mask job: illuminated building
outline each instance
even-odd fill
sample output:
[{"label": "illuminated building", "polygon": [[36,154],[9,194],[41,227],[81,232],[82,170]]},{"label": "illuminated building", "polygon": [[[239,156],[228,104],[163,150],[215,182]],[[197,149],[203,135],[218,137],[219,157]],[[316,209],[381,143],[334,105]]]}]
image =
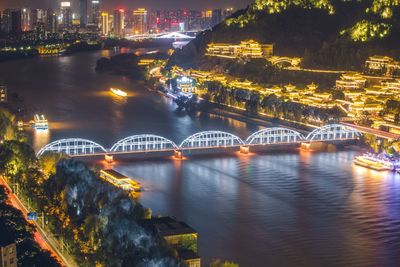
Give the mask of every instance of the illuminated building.
[{"label": "illuminated building", "polygon": [[6,103],[7,101],[7,87],[5,86],[0,86],[0,103]]},{"label": "illuminated building", "polygon": [[42,9],[31,9],[30,14],[30,21],[31,29],[33,29],[37,24],[42,23],[44,24],[46,21],[46,11]]},{"label": "illuminated building", "polygon": [[105,12],[104,12],[102,13],[101,14],[101,31],[102,35],[106,36],[110,33],[109,26],[109,14]]},{"label": "illuminated building", "polygon": [[26,32],[31,30],[31,23],[30,14],[30,10],[26,8],[23,8],[21,11],[21,28],[22,32]]},{"label": "illuminated building", "polygon": [[133,191],[138,192],[142,189],[141,188],[139,183],[124,175],[112,169],[109,169],[105,170],[101,170],[100,173],[100,178],[101,178],[114,185],[115,186],[127,191]]},{"label": "illuminated building", "polygon": [[336,81],[336,89],[340,90],[344,90],[359,89],[364,88],[366,83],[366,80],[361,74],[353,72],[351,73],[346,73],[341,75],[340,79]]},{"label": "illuminated building", "polygon": [[384,89],[394,93],[396,93],[400,92],[400,80],[398,79],[394,79],[390,80],[386,80],[381,82],[381,84]]},{"label": "illuminated building", "polygon": [[222,10],[220,9],[216,9],[212,10],[212,26],[214,26],[218,24],[222,21]]},{"label": "illuminated building", "polygon": [[88,24],[93,25],[91,26],[99,27],[100,21],[100,1],[98,0],[91,0],[90,3],[89,13]]},{"label": "illuminated building", "polygon": [[366,60],[365,65],[366,70],[368,73],[375,74],[390,76],[396,71],[400,70],[400,62],[396,61],[392,58],[387,56],[371,56]]},{"label": "illuminated building", "polygon": [[272,56],[273,52],[273,44],[259,44],[258,42],[251,40],[248,41],[243,41],[239,44],[235,45],[236,44],[220,43],[214,43],[208,44],[206,55],[211,56],[230,58],[268,58]]},{"label": "illuminated building", "polygon": [[200,267],[201,260],[197,253],[197,242],[198,236],[197,232],[185,223],[174,219],[170,217],[161,217],[159,218],[154,218],[138,221],[142,226],[156,232],[162,236],[166,240],[168,244],[176,249],[179,257],[187,266],[192,267]]},{"label": "illuminated building", "polygon": [[123,37],[124,35],[124,20],[125,11],[121,9],[114,11],[113,22],[113,32],[114,36],[119,37]]},{"label": "illuminated building", "polygon": [[64,29],[70,29],[72,25],[72,13],[71,2],[67,1],[63,1],[65,2],[61,2],[60,6],[61,16],[61,25],[63,28]]},{"label": "illuminated building", "polygon": [[8,235],[6,229],[0,229],[2,234],[2,236],[0,239],[0,267],[17,267],[17,257],[16,244],[14,240]]},{"label": "illuminated building", "polygon": [[195,85],[195,80],[185,76],[181,77],[176,80],[177,82],[177,87],[180,92],[191,93],[196,93],[197,89]]},{"label": "illuminated building", "polygon": [[13,34],[19,33],[26,32],[31,30],[30,10],[26,8],[21,8],[23,9],[7,9],[2,12],[1,21],[1,31],[5,33],[15,33]]},{"label": "illuminated building", "polygon": [[148,66],[154,62],[156,60],[154,59],[140,59],[138,63],[138,66]]},{"label": "illuminated building", "polygon": [[147,33],[147,10],[143,8],[140,8],[133,11],[133,33],[136,34],[143,34]]},{"label": "illuminated building", "polygon": [[207,11],[202,11],[201,16],[201,27],[204,29],[211,28],[212,26],[212,17],[213,13],[212,10],[205,10]]},{"label": "illuminated building", "polygon": [[84,27],[88,24],[88,0],[79,0],[79,9],[80,21],[80,25]]},{"label": "illuminated building", "polygon": [[51,9],[48,9],[46,13],[46,22],[45,29],[47,33],[55,33],[57,32],[58,24],[57,16],[55,12]]}]

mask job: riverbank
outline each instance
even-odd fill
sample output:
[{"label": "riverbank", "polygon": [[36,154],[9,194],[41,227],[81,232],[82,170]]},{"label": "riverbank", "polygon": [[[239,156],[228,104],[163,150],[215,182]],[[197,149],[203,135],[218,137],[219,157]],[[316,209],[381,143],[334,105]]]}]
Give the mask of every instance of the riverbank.
[{"label": "riverbank", "polygon": [[[244,110],[241,110],[237,108],[224,105],[203,100],[205,102],[198,111],[207,113],[233,119],[247,123],[252,123],[257,124],[261,126],[268,127],[276,127],[283,126],[287,128],[295,130],[303,134],[307,134],[314,129],[319,127],[313,125],[300,123],[292,121],[282,119],[259,115],[254,114],[250,114]],[[145,86],[148,91],[155,92],[169,99],[171,98],[167,93],[157,90],[149,85]]]}]

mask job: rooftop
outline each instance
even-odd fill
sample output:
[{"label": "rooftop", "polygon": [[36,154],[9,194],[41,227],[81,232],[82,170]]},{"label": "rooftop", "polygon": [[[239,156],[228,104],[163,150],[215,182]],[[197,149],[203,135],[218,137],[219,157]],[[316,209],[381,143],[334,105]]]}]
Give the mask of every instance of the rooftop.
[{"label": "rooftop", "polygon": [[111,176],[116,179],[122,180],[120,179],[125,179],[130,178],[118,172],[113,169],[104,169],[106,170],[102,170],[100,171]]},{"label": "rooftop", "polygon": [[191,250],[178,250],[178,254],[180,259],[185,260],[201,259],[200,258],[200,256],[198,254]]},{"label": "rooftop", "polygon": [[173,218],[169,217],[161,217],[159,218],[154,218],[145,220],[141,220],[140,223],[144,226],[150,227],[155,229],[160,232],[161,236],[169,236],[187,234],[196,234],[197,232],[192,228],[184,222],[178,221]]}]

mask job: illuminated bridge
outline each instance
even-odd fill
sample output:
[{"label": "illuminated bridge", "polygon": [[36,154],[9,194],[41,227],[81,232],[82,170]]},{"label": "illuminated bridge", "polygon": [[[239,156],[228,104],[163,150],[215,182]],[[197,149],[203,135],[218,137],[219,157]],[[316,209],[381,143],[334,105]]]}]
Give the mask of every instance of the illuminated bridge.
[{"label": "illuminated bridge", "polygon": [[321,142],[349,141],[358,139],[361,135],[359,131],[351,127],[338,124],[331,124],[316,129],[305,136],[299,132],[291,129],[279,127],[265,128],[254,133],[244,140],[237,136],[230,133],[219,131],[205,131],[194,134],[188,137],[178,145],[174,142],[166,138],[160,136],[147,134],[143,135],[135,135],[122,139],[117,142],[109,149],[104,148],[103,146],[97,143],[86,139],[74,138],[64,139],[55,141],[43,147],[36,155],[40,156],[47,152],[63,153],[72,156],[85,156],[108,155],[167,152],[180,152],[195,150],[224,150],[242,148],[261,146],[285,144],[293,144]]}]

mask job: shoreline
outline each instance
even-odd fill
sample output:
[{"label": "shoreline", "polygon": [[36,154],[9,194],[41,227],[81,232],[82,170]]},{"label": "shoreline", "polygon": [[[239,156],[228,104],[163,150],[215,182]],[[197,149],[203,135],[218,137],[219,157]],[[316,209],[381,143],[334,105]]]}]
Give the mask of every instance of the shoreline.
[{"label": "shoreline", "polygon": [[[242,122],[249,123],[257,124],[258,126],[269,127],[285,127],[290,129],[295,130],[303,134],[309,134],[311,126],[302,125],[298,123],[277,118],[271,118],[264,116],[258,115],[254,115],[243,112],[235,108],[230,108],[223,105],[206,101],[204,106],[197,111],[202,112],[209,114],[216,115],[237,120]],[[166,98],[170,98],[167,94],[161,91],[151,88],[151,86],[144,83],[145,88],[149,91],[157,93]],[[318,125],[313,127],[318,128]]]}]

